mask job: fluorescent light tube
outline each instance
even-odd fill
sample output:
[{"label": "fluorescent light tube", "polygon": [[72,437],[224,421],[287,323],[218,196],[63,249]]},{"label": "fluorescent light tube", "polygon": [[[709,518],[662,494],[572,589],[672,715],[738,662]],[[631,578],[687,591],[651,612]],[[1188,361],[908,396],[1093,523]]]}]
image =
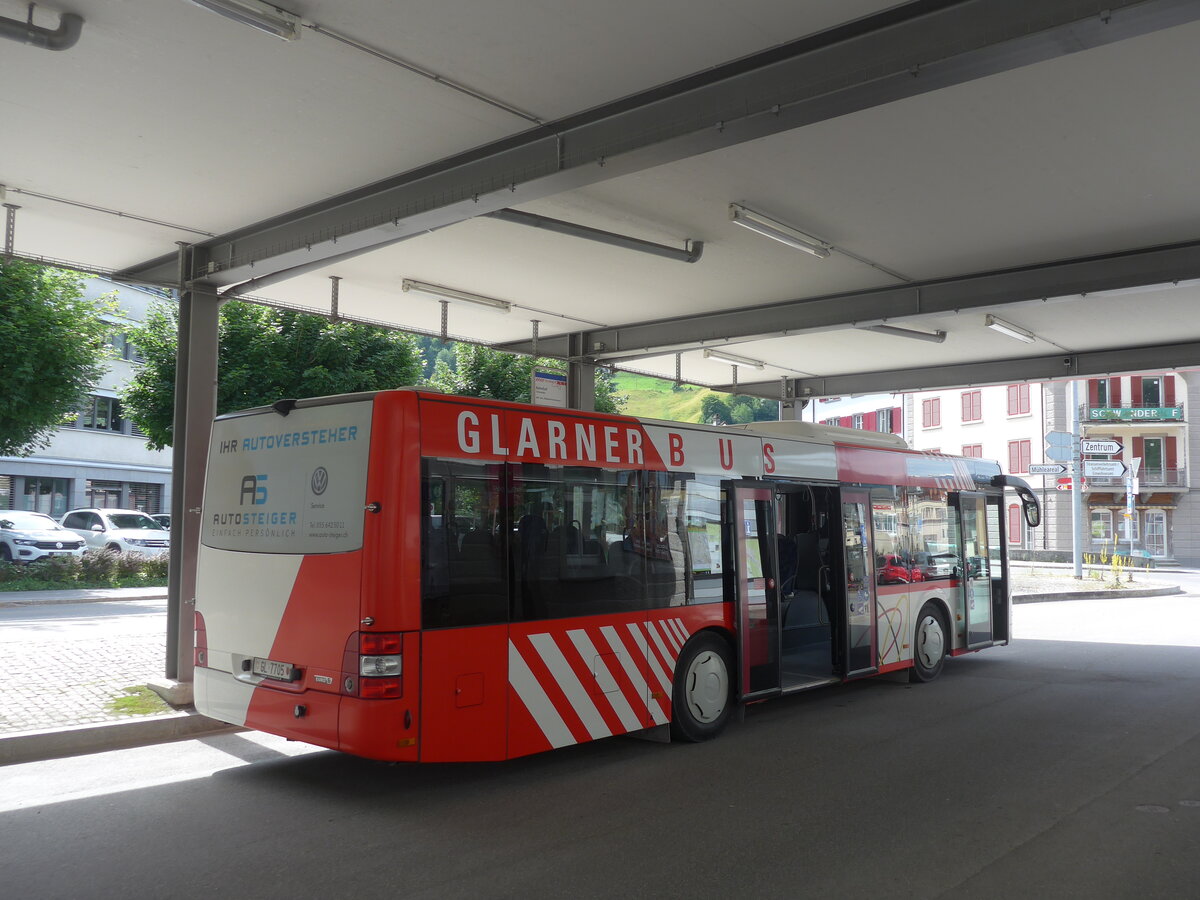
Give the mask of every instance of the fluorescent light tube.
[{"label": "fluorescent light tube", "polygon": [[986,327],[1019,341],[1032,344],[1037,336],[1031,332],[989,314],[985,320]]},{"label": "fluorescent light tube", "polygon": [[402,290],[406,292],[413,291],[453,301],[459,301],[487,307],[506,313],[510,312],[512,304],[508,301],[446,287],[431,284],[410,279],[402,279]]},{"label": "fluorescent light tube", "polygon": [[866,326],[859,326],[859,330],[863,330],[924,341],[939,343],[944,342],[947,333],[942,330],[928,332],[884,324]]},{"label": "fluorescent light tube", "polygon": [[735,224],[761,235],[820,258],[830,257],[830,245],[784,223],[735,203],[730,203],[729,208],[730,220]]},{"label": "fluorescent light tube", "polygon": [[231,20],[247,25],[265,33],[290,41],[299,39],[301,20],[298,15],[258,0],[190,0],[196,5],[200,6]]},{"label": "fluorescent light tube", "polygon": [[725,362],[735,366],[748,367],[758,369],[762,369],[766,366],[764,362],[746,357],[736,355],[719,350],[704,349],[704,357]]}]

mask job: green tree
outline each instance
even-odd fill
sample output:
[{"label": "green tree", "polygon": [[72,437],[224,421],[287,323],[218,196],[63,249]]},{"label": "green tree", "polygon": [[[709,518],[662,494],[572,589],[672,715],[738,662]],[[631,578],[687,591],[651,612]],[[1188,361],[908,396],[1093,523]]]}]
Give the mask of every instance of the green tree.
[{"label": "green tree", "polygon": [[113,327],[101,318],[116,305],[83,299],[83,279],[77,274],[14,260],[0,260],[0,372],[4,372],[4,398],[0,406],[0,455],[22,456],[48,444],[53,431],[75,415],[83,399],[99,381],[109,355],[107,340]]},{"label": "green tree", "polygon": [[701,421],[708,424],[732,424],[733,420],[729,405],[724,399],[715,393],[710,393],[701,398]]},{"label": "green tree", "polygon": [[[431,385],[447,393],[460,395],[529,403],[533,369],[536,364],[552,367],[561,367],[561,362],[506,353],[487,347],[458,342],[455,346],[455,366],[451,367],[445,360],[439,360],[429,381]],[[611,372],[606,369],[596,369],[595,411],[614,413],[619,411],[625,399],[617,394]]]},{"label": "green tree", "polygon": [[[414,337],[357,323],[331,322],[326,318],[231,300],[220,310],[217,403],[218,414],[268,404],[284,398],[302,398],[415,385],[420,381],[421,361]],[[143,323],[131,331],[131,339],[147,359],[123,392],[126,414],[147,434],[149,445],[157,449],[172,445],[178,314],[176,303],[156,303]]]}]

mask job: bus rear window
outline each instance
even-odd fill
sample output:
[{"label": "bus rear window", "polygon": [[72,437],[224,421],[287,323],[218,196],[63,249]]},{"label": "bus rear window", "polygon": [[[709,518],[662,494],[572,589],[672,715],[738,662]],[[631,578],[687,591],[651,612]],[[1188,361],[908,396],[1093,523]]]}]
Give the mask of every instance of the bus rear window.
[{"label": "bus rear window", "polygon": [[347,552],[361,548],[372,407],[371,400],[294,409],[286,418],[273,412],[216,419],[210,444],[203,517],[202,542],[212,548],[263,553],[298,554]]}]

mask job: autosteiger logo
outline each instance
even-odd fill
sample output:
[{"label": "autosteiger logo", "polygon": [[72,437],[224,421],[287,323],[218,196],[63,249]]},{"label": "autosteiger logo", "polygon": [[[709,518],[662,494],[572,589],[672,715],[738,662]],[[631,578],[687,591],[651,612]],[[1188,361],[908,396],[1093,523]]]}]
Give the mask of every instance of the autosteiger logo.
[{"label": "autosteiger logo", "polygon": [[328,486],[328,473],[325,467],[319,467],[314,470],[310,481],[312,492],[316,495],[320,495],[324,493]]}]

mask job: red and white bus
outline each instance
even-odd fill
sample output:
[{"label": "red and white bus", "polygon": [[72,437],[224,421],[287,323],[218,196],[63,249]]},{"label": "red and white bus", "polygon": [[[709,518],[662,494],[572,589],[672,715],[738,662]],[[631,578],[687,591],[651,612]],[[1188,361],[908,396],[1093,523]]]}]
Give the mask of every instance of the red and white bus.
[{"label": "red and white bus", "polygon": [[990,461],[907,451],[894,437],[794,422],[725,429],[400,390],[280,403],[216,419],[210,451],[196,594],[195,698],[198,711],[221,720],[375,759],[437,762],[506,759],[614,735],[656,729],[680,740],[703,740],[719,733],[738,704],[898,669],[923,682],[938,676],[945,658],[1009,641],[1011,631],[1003,488],[1016,488],[1032,525],[1040,514],[1033,492]]}]

